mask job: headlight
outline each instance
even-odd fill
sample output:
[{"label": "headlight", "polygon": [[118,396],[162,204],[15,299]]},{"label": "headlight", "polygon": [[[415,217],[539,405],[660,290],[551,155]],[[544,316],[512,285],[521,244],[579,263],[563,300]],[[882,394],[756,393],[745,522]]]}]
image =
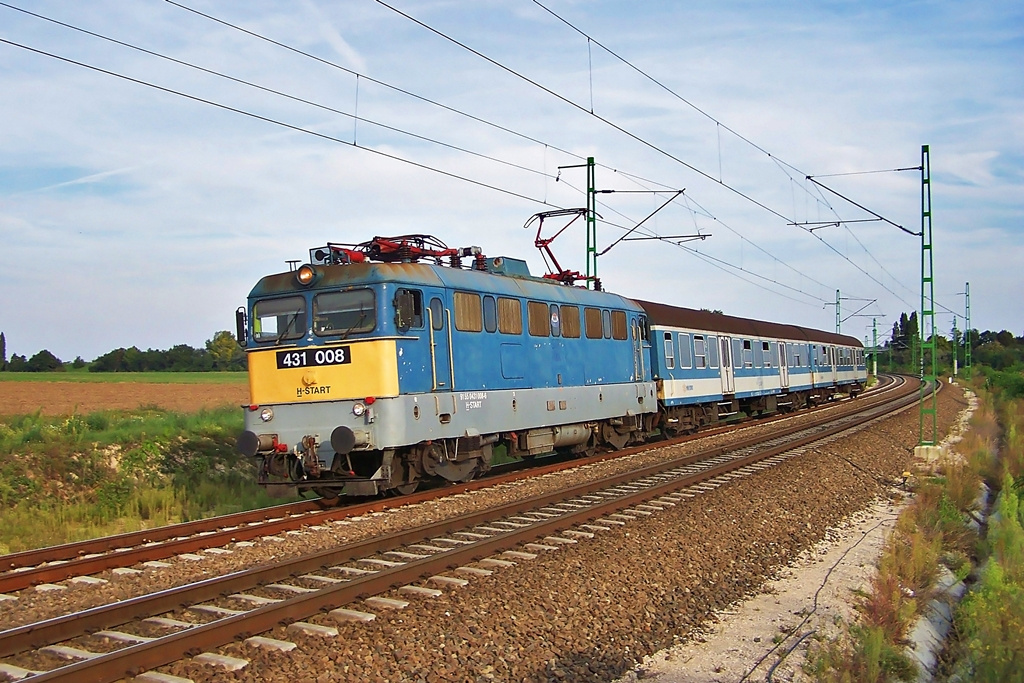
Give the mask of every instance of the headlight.
[{"label": "headlight", "polygon": [[296,280],[300,285],[307,286],[314,282],[318,273],[312,265],[306,264],[300,267],[296,272]]},{"label": "headlight", "polygon": [[358,402],[353,405],[352,410],[353,414],[358,417],[362,416],[365,412],[365,407],[363,403]]},{"label": "headlight", "polygon": [[273,410],[269,407],[263,409],[260,414],[260,417],[263,422],[268,422],[272,420],[274,416]]}]

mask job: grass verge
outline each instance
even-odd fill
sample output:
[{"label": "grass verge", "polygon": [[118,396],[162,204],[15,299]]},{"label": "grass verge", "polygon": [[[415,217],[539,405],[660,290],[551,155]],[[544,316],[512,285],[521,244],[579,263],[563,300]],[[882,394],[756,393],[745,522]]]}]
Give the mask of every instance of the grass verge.
[{"label": "grass verge", "polygon": [[271,499],[256,483],[255,462],[237,455],[233,443],[243,424],[241,412],[236,406],[185,414],[153,407],[127,411],[106,411],[57,417],[34,414],[0,418],[0,554],[135,530],[280,503],[279,499]]},{"label": "grass verge", "polygon": [[958,452],[975,454],[973,458],[947,457],[918,482],[914,498],[899,516],[893,532],[887,541],[868,589],[856,595],[857,623],[846,625],[840,637],[833,641],[817,640],[811,645],[805,665],[805,673],[821,683],[876,683],[901,680],[913,680],[917,673],[915,664],[904,652],[908,632],[933,595],[935,581],[943,565],[960,580],[968,576],[979,539],[966,523],[973,510],[983,475],[992,465],[995,443],[984,436],[998,433],[994,410],[978,409],[972,417],[970,429],[958,446]]}]

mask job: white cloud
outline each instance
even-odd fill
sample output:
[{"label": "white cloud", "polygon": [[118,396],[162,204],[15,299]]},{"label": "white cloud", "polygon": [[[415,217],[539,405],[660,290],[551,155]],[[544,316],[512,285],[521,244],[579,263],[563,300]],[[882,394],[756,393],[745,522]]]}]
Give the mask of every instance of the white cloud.
[{"label": "white cloud", "polygon": [[[837,5],[720,3],[700,8],[663,4],[550,2],[550,7],[770,154],[753,148],[609,56],[546,13],[518,3],[407,2],[402,8],[587,107],[592,87],[596,112],[692,165],[796,220],[865,217],[857,208],[813,187],[801,176],[916,166],[922,143],[931,144],[938,295],[957,311],[964,281],[971,280],[975,326],[1021,332],[1024,302],[999,293],[1019,289],[1024,162],[1022,49],[1011,31],[1021,12],[1011,2],[976,5],[935,1],[924,13],[876,3]],[[487,253],[526,257],[536,272],[543,266],[523,222],[544,206],[393,160],[0,45],[0,124],[16,133],[0,141],[0,301],[0,323],[10,351],[30,354],[46,346],[62,357],[93,357],[119,345],[200,344],[218,329],[231,329],[233,312],[257,279],[326,240],[360,241],[380,233],[433,232],[451,245],[479,244]],[[300,9],[267,0],[230,8],[196,0],[196,7],[287,44],[597,161],[600,188],[640,189],[620,171],[681,188],[716,218],[696,219],[681,206],[669,206],[648,224],[662,234],[712,232],[701,252],[749,271],[739,279],[679,248],[649,242],[623,243],[601,260],[605,286],[632,296],[831,328],[835,288],[852,297],[876,298],[883,329],[918,300],[918,240],[884,224],[858,223],[815,233],[835,249],[682,165],[380,7],[304,2]],[[52,0],[36,3],[35,11],[348,112],[357,108],[354,77],[163,3],[80,7]],[[351,119],[262,93],[0,9],[4,37],[348,141],[354,133]],[[359,79],[359,115],[550,174],[580,160]],[[558,181],[360,123],[359,144],[560,206],[581,206],[582,170],[565,170]],[[920,221],[920,175],[906,172],[821,179],[872,210],[916,231]],[[629,226],[662,201],[646,195],[601,195],[605,219]],[[554,246],[567,267],[582,269],[582,232],[568,232]],[[609,244],[621,231],[602,224],[598,244]]]}]

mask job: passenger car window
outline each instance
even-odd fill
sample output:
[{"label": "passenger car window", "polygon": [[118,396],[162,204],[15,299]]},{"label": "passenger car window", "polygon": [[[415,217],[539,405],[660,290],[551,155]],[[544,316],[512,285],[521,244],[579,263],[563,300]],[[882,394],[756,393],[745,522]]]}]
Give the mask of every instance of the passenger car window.
[{"label": "passenger car window", "polygon": [[679,362],[679,368],[692,368],[692,363],[690,341],[690,335],[685,333],[680,333],[678,336]]},{"label": "passenger car window", "polygon": [[674,360],[674,347],[672,333],[670,332],[664,332],[664,352],[666,369],[674,369],[675,365]]},{"label": "passenger car window", "polygon": [[[704,336],[695,334],[693,338],[694,350],[694,367],[697,369],[702,369],[707,367],[707,352],[708,348]],[[717,350],[713,337],[711,337],[711,347],[713,361]],[[716,361],[711,365],[714,367],[718,366]]]}]

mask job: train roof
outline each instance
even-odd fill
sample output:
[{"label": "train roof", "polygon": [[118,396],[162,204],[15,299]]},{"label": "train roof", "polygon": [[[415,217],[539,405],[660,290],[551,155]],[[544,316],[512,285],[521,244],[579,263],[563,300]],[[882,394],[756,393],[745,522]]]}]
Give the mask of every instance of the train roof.
[{"label": "train roof", "polygon": [[[553,302],[640,311],[639,305],[632,300],[616,294],[563,285],[557,281],[520,274],[504,274],[465,268],[457,268],[420,263],[384,263],[368,262],[334,265],[317,265],[318,278],[308,289],[319,290],[388,283],[405,286],[442,287],[488,294],[510,296]],[[307,289],[297,284],[294,271],[265,276],[250,291],[250,297],[261,297],[300,292]]]},{"label": "train roof", "polygon": [[759,338],[807,340],[811,342],[861,347],[862,343],[855,337],[787,324],[777,323],[736,317],[704,310],[698,310],[639,300],[635,301],[645,310],[652,324],[726,333]]}]

